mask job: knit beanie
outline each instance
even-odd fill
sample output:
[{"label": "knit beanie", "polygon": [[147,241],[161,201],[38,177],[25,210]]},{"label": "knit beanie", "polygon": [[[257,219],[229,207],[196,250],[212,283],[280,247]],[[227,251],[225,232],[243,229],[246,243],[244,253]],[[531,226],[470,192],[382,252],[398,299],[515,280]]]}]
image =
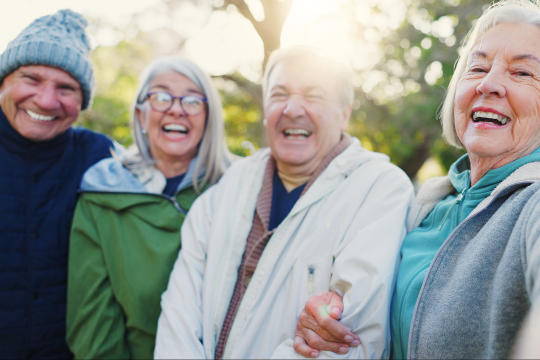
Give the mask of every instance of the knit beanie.
[{"label": "knit beanie", "polygon": [[52,15],[47,15],[35,20],[12,41],[8,45],[6,50],[0,56],[0,83],[8,75],[22,66],[29,65],[46,65],[58,68],[67,72],[80,83],[83,96],[82,110],[86,109],[90,104],[95,86],[93,67],[90,57],[90,44],[84,28],[89,24],[80,14],[68,9],[63,9]]}]

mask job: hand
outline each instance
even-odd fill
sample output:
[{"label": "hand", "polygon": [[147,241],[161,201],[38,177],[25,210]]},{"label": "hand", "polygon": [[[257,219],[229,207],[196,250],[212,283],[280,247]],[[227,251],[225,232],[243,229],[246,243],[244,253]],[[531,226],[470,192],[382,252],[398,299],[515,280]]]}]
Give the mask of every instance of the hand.
[{"label": "hand", "polygon": [[305,309],[301,313],[298,321],[293,345],[296,352],[305,357],[310,357],[314,358],[318,357],[320,351],[331,351],[335,353],[342,354],[348,353],[350,347],[355,347],[360,344],[360,340],[358,336],[352,332],[346,327],[339,323],[343,309],[343,304],[342,299],[338,294],[329,291],[319,295],[312,296],[306,303]]}]

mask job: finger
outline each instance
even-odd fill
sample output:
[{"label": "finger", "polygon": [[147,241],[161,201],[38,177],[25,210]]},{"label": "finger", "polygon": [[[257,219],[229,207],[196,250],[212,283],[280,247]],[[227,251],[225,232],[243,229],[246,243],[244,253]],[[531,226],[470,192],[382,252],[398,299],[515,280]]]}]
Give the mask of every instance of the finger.
[{"label": "finger", "polygon": [[329,313],[334,319],[338,320],[340,319],[344,309],[342,297],[337,294],[338,293],[331,292],[327,292],[328,299],[328,303],[327,305],[330,310]]},{"label": "finger", "polygon": [[345,342],[341,339],[335,337],[328,333],[324,328],[320,326],[316,319],[311,316],[304,310],[300,313],[299,317],[296,330],[295,331],[295,335],[305,338],[304,333],[307,328],[315,332],[320,336],[326,341],[333,342]]},{"label": "finger", "polygon": [[300,336],[295,336],[293,343],[293,347],[296,352],[304,357],[317,358],[319,354],[319,351],[310,347],[303,338],[299,337]]},{"label": "finger", "polygon": [[329,310],[323,299],[314,299],[314,301],[308,301],[306,304],[306,313],[315,319],[320,328],[324,329],[325,333],[323,332],[317,327],[310,324],[309,327],[328,340],[332,340],[326,333],[339,341],[349,344],[355,340],[359,340],[358,336],[352,332],[338,321],[329,315]]},{"label": "finger", "polygon": [[346,354],[349,350],[349,346],[345,344],[337,342],[329,342],[322,339],[316,332],[312,331],[306,329],[305,334],[305,339],[307,343],[311,348],[316,349],[322,351],[330,351],[339,354]]}]

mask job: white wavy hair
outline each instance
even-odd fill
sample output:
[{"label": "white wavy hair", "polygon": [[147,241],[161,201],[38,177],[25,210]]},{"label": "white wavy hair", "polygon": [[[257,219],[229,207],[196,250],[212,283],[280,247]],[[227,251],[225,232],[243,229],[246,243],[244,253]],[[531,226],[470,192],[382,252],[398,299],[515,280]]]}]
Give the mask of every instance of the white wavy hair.
[{"label": "white wavy hair", "polygon": [[[150,63],[143,71],[140,76],[136,99],[132,107],[132,130],[134,141],[138,149],[142,164],[138,165],[153,165],[155,162],[150,151],[147,135],[143,134],[140,120],[135,109],[146,111],[143,106],[148,92],[150,83],[155,76],[171,71],[175,71],[189,78],[203,92],[207,102],[207,113],[205,131],[199,144],[198,157],[193,176],[193,183],[197,193],[206,183],[215,184],[231,163],[232,157],[225,143],[224,126],[222,105],[217,91],[210,78],[198,66],[188,59],[177,56],[170,56],[157,59]],[[204,176],[199,180],[200,175],[204,170]]]},{"label": "white wavy hair", "polygon": [[459,148],[463,147],[456,131],[454,115],[454,105],[458,82],[461,78],[465,70],[472,48],[478,44],[483,38],[488,30],[499,24],[509,23],[540,26],[540,1],[536,0],[504,0],[490,6],[477,21],[467,36],[462,52],[459,58],[443,104],[440,116],[443,129],[443,136],[449,144]]}]

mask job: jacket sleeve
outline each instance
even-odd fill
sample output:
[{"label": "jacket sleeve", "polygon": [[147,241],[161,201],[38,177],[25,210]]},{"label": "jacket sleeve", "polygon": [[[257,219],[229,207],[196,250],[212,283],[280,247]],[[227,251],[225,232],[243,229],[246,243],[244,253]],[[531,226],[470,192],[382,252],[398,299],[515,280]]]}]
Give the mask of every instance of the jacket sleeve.
[{"label": "jacket sleeve", "polygon": [[[411,182],[402,171],[394,167],[381,173],[372,186],[368,194],[360,206],[342,240],[334,251],[334,263],[330,280],[330,289],[343,297],[344,310],[340,322],[358,335],[361,342],[360,346],[350,349],[349,353],[343,355],[325,351],[320,352],[319,358],[381,359],[389,357],[390,336],[389,311],[400,257],[399,256],[401,244],[406,234],[406,218],[414,196],[414,192]],[[277,358],[303,358],[294,352],[292,339],[288,339],[278,347],[272,357]]]},{"label": "jacket sleeve", "polygon": [[112,359],[129,358],[130,354],[126,341],[125,326],[123,312],[113,293],[106,265],[100,244],[100,239],[91,203],[86,202],[83,195],[79,200],[75,211],[71,233],[70,243],[68,273],[67,322],[67,342],[76,359],[108,358]]},{"label": "jacket sleeve", "polygon": [[211,224],[211,199],[216,185],[207,191],[195,201],[184,221],[181,231],[182,243],[182,248],[169,279],[167,290],[163,293],[161,303],[162,311],[158,321],[158,326],[154,356],[157,359],[199,359],[206,358],[203,342],[203,318],[202,309],[204,272],[206,264],[207,248]]},{"label": "jacket sleeve", "polygon": [[526,265],[525,274],[526,285],[532,308],[531,312],[535,311],[540,314],[540,191],[537,191],[531,198],[521,212],[528,215],[527,221],[524,225],[518,221],[516,227],[520,227],[524,229],[523,233],[523,242],[525,246]]}]

